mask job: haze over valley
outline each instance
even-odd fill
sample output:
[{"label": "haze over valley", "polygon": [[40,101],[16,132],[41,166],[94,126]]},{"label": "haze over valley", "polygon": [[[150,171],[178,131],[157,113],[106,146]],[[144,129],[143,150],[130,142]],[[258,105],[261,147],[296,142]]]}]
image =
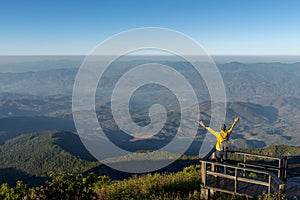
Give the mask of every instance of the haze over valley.
[{"label": "haze over valley", "polygon": [[[299,131],[300,107],[300,62],[285,63],[277,62],[262,62],[258,63],[240,62],[219,62],[217,65],[223,78],[227,99],[227,112],[226,123],[231,123],[234,116],[238,116],[242,119],[232,135],[232,144],[239,148],[253,147],[252,148],[268,146],[272,144],[279,144],[298,145],[300,141]],[[30,61],[23,61],[21,56],[19,62],[12,63],[1,62],[0,84],[1,88],[0,99],[0,142],[2,143],[21,134],[51,130],[60,130],[76,132],[72,116],[72,90],[77,71],[83,57],[77,57],[54,59],[50,57],[46,60]],[[133,119],[141,125],[149,123],[148,111],[151,105],[155,103],[162,104],[170,114],[167,123],[161,132],[149,139],[136,141],[129,135],[122,133],[112,119],[110,108],[110,97],[112,89],[123,73],[135,66],[149,61],[145,58],[121,60],[113,64],[100,81],[96,95],[96,105],[99,122],[105,127],[106,134],[117,143],[125,142],[132,151],[150,149],[156,143],[160,144],[162,140],[170,141],[176,132],[180,115],[179,105],[174,95],[165,88],[153,84],[145,86],[136,91],[130,103]],[[211,107],[209,93],[204,81],[189,64],[183,61],[161,59],[160,63],[170,66],[182,73],[188,79],[198,95],[201,118],[210,121],[210,111]],[[195,141],[201,142],[205,133],[201,128]],[[200,144],[188,153],[196,155]],[[12,68],[21,69],[11,72]],[[185,108],[192,112],[193,108]],[[30,68],[25,66],[35,66]],[[185,134],[189,138],[189,133]]]}]

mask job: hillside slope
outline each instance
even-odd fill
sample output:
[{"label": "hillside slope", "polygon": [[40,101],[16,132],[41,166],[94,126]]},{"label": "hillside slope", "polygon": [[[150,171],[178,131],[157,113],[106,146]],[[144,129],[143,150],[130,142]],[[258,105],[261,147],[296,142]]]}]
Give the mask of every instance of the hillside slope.
[{"label": "hillside slope", "polygon": [[[79,136],[71,132],[57,131],[47,131],[45,132],[40,132],[24,134],[12,139],[7,140],[4,144],[0,146],[0,183],[8,182],[13,185],[17,180],[21,180],[25,183],[32,185],[36,185],[43,184],[45,180],[49,179],[49,174],[61,172],[68,173],[93,173],[99,175],[107,175],[113,179],[123,179],[132,175],[124,172],[120,172],[100,163],[86,150],[79,137]],[[167,167],[157,172],[174,172],[182,170],[186,166],[193,164],[197,164],[199,162],[198,158],[184,156]],[[128,157],[112,158],[111,163],[132,164],[131,161],[142,165],[144,160],[135,160],[136,158]],[[153,162],[158,162],[159,160],[170,159],[171,153],[158,152],[158,153]]]},{"label": "hillside slope", "polygon": [[[83,159],[83,156],[77,155],[73,152],[73,154],[70,152],[62,148],[59,144],[62,136],[67,135],[71,138],[74,134],[70,132],[49,131],[47,132],[33,133],[25,134],[9,140],[4,143],[0,148],[1,153],[0,156],[0,168],[12,168],[26,173],[32,176],[47,176],[51,172],[82,172],[86,170],[95,165],[91,160]],[[82,155],[86,153],[86,150],[81,148],[80,151],[78,148],[77,152],[81,152]],[[80,143],[74,142],[74,148]]]}]

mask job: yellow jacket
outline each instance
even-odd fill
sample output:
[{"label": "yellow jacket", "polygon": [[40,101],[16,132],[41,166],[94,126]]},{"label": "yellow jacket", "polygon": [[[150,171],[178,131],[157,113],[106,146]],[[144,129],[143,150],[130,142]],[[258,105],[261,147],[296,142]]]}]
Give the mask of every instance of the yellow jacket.
[{"label": "yellow jacket", "polygon": [[221,144],[224,139],[228,136],[229,137],[235,125],[234,123],[232,126],[231,124],[231,127],[226,131],[220,130],[222,131],[218,132],[209,127],[204,127],[217,138],[216,147],[215,145],[216,150],[219,150],[220,152],[221,148]]}]

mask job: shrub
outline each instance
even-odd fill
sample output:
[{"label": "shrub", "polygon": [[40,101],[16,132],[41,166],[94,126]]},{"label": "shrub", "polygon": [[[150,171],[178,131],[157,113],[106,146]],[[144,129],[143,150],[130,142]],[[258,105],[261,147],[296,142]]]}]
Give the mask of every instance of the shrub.
[{"label": "shrub", "polygon": [[121,181],[116,181],[104,186],[95,188],[95,192],[96,192],[99,199],[176,199],[180,199],[191,196],[192,200],[192,193],[196,190],[200,191],[200,183],[201,179],[200,172],[200,166],[192,166],[185,168],[182,172],[167,174],[162,175],[157,173],[155,174],[149,174],[141,176],[134,176],[128,179]]},{"label": "shrub", "polygon": [[109,183],[110,179],[106,176],[97,176],[93,174],[89,174],[87,177],[81,174],[57,173],[59,174],[51,174],[52,180],[51,182],[47,182],[47,185],[35,189],[35,195],[34,193],[35,198],[44,199],[54,199],[52,200],[59,199],[71,200],[82,199],[96,199],[96,194],[94,191],[94,187]]}]

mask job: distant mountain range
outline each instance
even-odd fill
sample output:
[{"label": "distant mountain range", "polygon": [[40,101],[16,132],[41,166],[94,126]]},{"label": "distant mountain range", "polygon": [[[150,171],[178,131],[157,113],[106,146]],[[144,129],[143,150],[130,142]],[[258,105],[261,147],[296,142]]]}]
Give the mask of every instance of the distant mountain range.
[{"label": "distant mountain range", "polygon": [[23,94],[29,94],[46,96],[48,95],[67,94],[71,94],[72,88],[77,71],[77,68],[72,68],[68,69],[59,69],[43,71],[32,72],[16,73],[0,73],[0,84],[1,84],[0,88],[2,92],[18,93]]},{"label": "distant mountain range", "polygon": [[[99,173],[110,170],[98,165],[83,147],[77,135],[73,120],[72,109],[72,92],[74,80],[78,69],[78,60],[68,61],[59,59],[51,69],[52,62],[38,61],[34,63],[27,62],[24,66],[32,66],[30,71],[22,71],[22,64],[18,63],[11,66],[20,70],[12,71],[1,71],[0,76],[0,146],[1,150],[0,161],[1,168],[0,174],[1,178],[6,174],[15,174],[26,179],[46,177],[47,173],[52,170],[88,171],[93,169]],[[283,63],[247,63],[231,62],[218,65],[225,84],[227,99],[227,113],[225,123],[229,126],[234,117],[240,117],[240,121],[232,133],[231,142],[233,147],[242,148],[253,148],[264,147],[276,144],[285,144],[298,146],[300,142],[299,132],[300,128],[300,63],[287,64]],[[169,143],[178,130],[180,115],[178,102],[173,94],[165,88],[154,85],[148,85],[138,90],[131,99],[130,106],[133,121],[142,126],[149,124],[150,120],[148,110],[155,102],[164,106],[168,115],[167,122],[161,131],[150,139],[137,139],[121,131],[113,119],[110,107],[110,97],[112,89],[123,73],[135,66],[148,62],[145,60],[117,62],[109,69],[99,83],[95,101],[98,119],[108,138],[117,145],[129,151],[149,150],[158,149]],[[193,113],[197,105],[200,109],[201,119],[207,122],[211,119],[211,107],[210,96],[203,79],[187,62],[163,60],[159,63],[171,66],[185,76],[195,90],[200,103],[187,108],[188,113]],[[199,127],[196,138],[185,154],[197,155],[205,135],[206,131]],[[193,122],[186,120],[186,130],[192,126]],[[184,137],[191,137],[190,132],[186,131]],[[118,173],[118,177],[125,177],[126,175]],[[219,123],[212,128],[219,129]],[[57,164],[62,168],[56,168]]]},{"label": "distant mountain range", "polygon": [[[247,64],[236,62],[222,64],[217,64],[222,75],[225,85],[228,99],[236,101],[256,101],[261,99],[265,99],[281,97],[300,97],[300,62],[291,64],[279,63],[259,63]],[[6,92],[11,93],[28,94],[41,96],[58,95],[65,95],[70,96],[72,92],[74,80],[78,69],[78,65],[74,64],[75,67],[62,69],[51,69],[44,71],[39,71],[16,73],[0,73],[0,85],[1,93]],[[195,71],[190,64],[183,62],[161,61],[161,64],[169,65],[187,77],[190,82],[202,99],[209,101],[205,83],[201,77]],[[111,89],[123,73],[135,66],[142,64],[147,63],[147,60],[140,60],[138,61],[128,61],[118,62],[112,65],[104,76],[100,83],[104,89]]]},{"label": "distant mountain range", "polygon": [[[232,145],[241,148],[251,147],[252,148],[275,144],[282,144],[299,145],[300,139],[297,130],[299,127],[298,121],[300,118],[300,99],[296,98],[279,98],[266,101],[261,101],[261,104],[257,104],[248,102],[229,102],[227,105],[227,111],[226,124],[229,126],[232,122],[233,118],[237,116],[241,119],[234,131],[232,135]],[[48,130],[54,130],[76,131],[73,120],[68,98],[54,98],[50,97],[39,100],[30,101],[26,99],[9,100],[10,103],[3,103],[0,109],[3,113],[0,119],[0,144],[6,140],[25,133]],[[170,108],[167,122],[163,129],[154,137],[150,139],[140,140],[136,140],[131,136],[126,134],[119,130],[112,117],[109,103],[97,106],[97,111],[99,122],[109,138],[117,144],[132,151],[160,148],[169,142],[177,132],[179,121],[179,111],[173,108]],[[136,109],[133,106],[133,118],[137,123],[141,125],[149,123],[149,118],[147,112],[148,107],[145,103],[145,107],[138,105]],[[211,105],[209,101],[199,104],[202,119],[209,122]],[[197,154],[201,143],[205,135],[205,131],[199,127],[196,143],[189,152],[191,154]],[[188,108],[188,112],[193,113],[194,107]],[[186,137],[190,137],[190,133],[186,132]],[[187,129],[192,123],[187,123]],[[219,124],[214,128],[219,130]],[[6,113],[12,113],[10,116]],[[23,112],[27,114],[22,116]],[[34,113],[29,115],[28,112]]]}]

